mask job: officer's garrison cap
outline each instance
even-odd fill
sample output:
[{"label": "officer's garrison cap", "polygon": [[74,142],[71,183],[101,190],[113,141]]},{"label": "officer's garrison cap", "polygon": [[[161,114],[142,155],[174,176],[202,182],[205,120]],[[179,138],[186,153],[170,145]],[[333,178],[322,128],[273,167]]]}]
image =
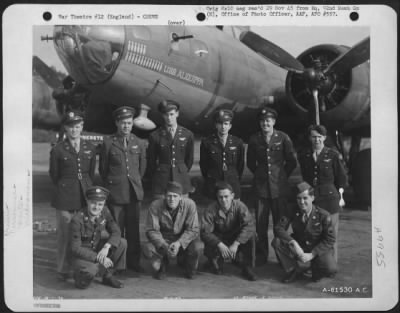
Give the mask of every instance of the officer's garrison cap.
[{"label": "officer's garrison cap", "polygon": [[127,118],[133,117],[135,113],[135,109],[132,107],[126,106],[122,106],[113,111],[112,115],[113,115],[114,120],[116,121]]},{"label": "officer's garrison cap", "polygon": [[302,193],[307,190],[308,190],[309,194],[313,192],[313,188],[307,182],[303,181],[295,186],[295,194],[298,195]]},{"label": "officer's garrison cap", "polygon": [[110,191],[105,188],[100,186],[90,186],[86,191],[86,198],[89,200],[103,201],[107,199],[109,192]]}]

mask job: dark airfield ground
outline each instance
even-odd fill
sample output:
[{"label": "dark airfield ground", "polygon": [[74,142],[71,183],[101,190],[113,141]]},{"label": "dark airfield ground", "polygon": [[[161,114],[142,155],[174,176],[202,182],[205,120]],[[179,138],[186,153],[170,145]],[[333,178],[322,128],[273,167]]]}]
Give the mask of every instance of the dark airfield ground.
[{"label": "dark airfield ground", "polygon": [[[56,279],[56,232],[33,232],[33,296],[55,298],[76,299],[160,299],[168,297],[193,299],[266,298],[330,298],[340,297],[363,298],[372,296],[371,233],[371,212],[345,208],[340,216],[339,245],[339,271],[335,278],[329,279],[324,279],[317,283],[312,283],[309,277],[302,278],[292,284],[288,285],[281,283],[283,273],[272,250],[268,264],[254,267],[259,279],[255,282],[248,282],[240,277],[240,269],[230,264],[225,267],[225,274],[218,277],[204,270],[202,264],[206,260],[202,257],[197,278],[191,281],[183,278],[180,268],[173,264],[169,269],[167,279],[163,281],[159,281],[152,278],[149,264],[142,258],[142,264],[146,272],[140,276],[134,272],[127,271],[126,275],[120,278],[125,284],[124,289],[115,289],[104,286],[97,279],[90,288],[84,291],[75,289],[72,279],[62,283]],[[48,173],[48,163],[50,147],[49,143],[33,143],[33,221],[47,221],[55,227],[55,209],[50,207],[50,202],[52,186]],[[150,196],[147,192],[142,208],[141,217],[141,241],[147,240],[143,232],[146,209],[150,200]],[[201,215],[207,201],[201,196],[196,193],[193,197],[198,205],[199,214]],[[194,177],[199,177],[198,156],[199,146],[196,142],[195,164],[190,174]],[[245,183],[243,201],[250,204],[251,196],[245,178]],[[251,176],[245,174],[249,182]],[[270,230],[270,239],[272,239],[272,230]],[[350,190],[347,194],[351,197]]]}]

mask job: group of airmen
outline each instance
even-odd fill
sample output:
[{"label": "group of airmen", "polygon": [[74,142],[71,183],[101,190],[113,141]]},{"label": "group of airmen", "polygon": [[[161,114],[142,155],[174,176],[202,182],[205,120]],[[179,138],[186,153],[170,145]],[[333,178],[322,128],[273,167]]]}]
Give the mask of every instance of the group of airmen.
[{"label": "group of airmen", "polygon": [[[200,167],[204,182],[203,190],[209,201],[200,219],[195,202],[189,197],[193,189],[189,175],[194,159],[194,137],[192,132],[177,123],[180,106],[175,101],[165,100],[158,107],[165,123],[149,135],[148,144],[131,133],[135,111],[133,107],[120,107],[112,113],[118,132],[105,138],[100,150],[99,171],[102,181],[101,187],[93,185],[96,166],[96,147],[80,137],[83,127],[83,115],[77,111],[67,112],[63,120],[66,138],[54,146],[50,154],[50,175],[56,189],[52,203],[56,209],[57,229],[57,271],[60,279],[66,280],[72,276],[77,288],[86,289],[96,276],[101,276],[103,284],[116,288],[124,286],[115,276],[122,275],[127,268],[139,273],[144,271],[140,261],[142,255],[150,262],[155,279],[164,279],[170,262],[175,259],[187,279],[194,279],[202,252],[208,261],[205,265],[213,274],[222,275],[226,261],[240,266],[242,276],[251,282],[257,279],[253,270],[256,254],[258,263],[267,263],[269,251],[268,229],[270,212],[272,216],[274,238],[271,244],[285,273],[283,282],[290,283],[307,270],[311,272],[313,282],[334,275],[337,270],[337,242],[340,206],[338,189],[345,188],[347,177],[338,152],[323,145],[327,135],[324,125],[309,126],[308,135],[311,145],[296,157],[292,142],[288,135],[274,128],[278,113],[270,107],[260,108],[258,115],[259,131],[249,139],[247,153],[242,140],[230,134],[234,113],[230,110],[219,110],[214,115],[215,133],[200,142]],[[153,200],[147,210],[145,232],[148,242],[140,243],[140,212],[144,195],[142,179],[147,171],[151,179]],[[241,178],[246,164],[253,174],[255,217],[241,200]],[[296,167],[299,162],[303,180],[293,188],[289,185],[288,178]]]}]

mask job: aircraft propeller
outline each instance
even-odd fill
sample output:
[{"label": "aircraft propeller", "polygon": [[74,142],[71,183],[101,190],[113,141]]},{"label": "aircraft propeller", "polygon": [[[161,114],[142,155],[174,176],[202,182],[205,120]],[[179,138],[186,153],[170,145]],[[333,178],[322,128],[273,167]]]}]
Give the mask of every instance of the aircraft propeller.
[{"label": "aircraft propeller", "polygon": [[54,89],[62,87],[62,82],[61,80],[55,71],[51,68],[38,57],[37,56],[33,56],[32,62],[33,70],[40,75],[43,79],[50,87]]},{"label": "aircraft propeller", "polygon": [[271,62],[287,70],[287,71],[296,73],[303,80],[308,91],[313,97],[315,109],[315,119],[316,125],[320,123],[319,113],[326,110],[326,101],[329,101],[329,95],[336,84],[337,76],[363,63],[369,59],[370,49],[370,37],[364,39],[345,52],[341,54],[328,63],[321,56],[311,60],[311,66],[305,68],[303,64],[283,49],[264,38],[250,31],[243,31],[240,36],[240,41],[251,49],[267,59]]}]

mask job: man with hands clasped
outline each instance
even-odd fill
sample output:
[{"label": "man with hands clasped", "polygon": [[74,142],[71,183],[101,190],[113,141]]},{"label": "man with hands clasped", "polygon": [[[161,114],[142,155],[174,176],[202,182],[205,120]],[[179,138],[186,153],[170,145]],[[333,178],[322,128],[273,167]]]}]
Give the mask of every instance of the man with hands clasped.
[{"label": "man with hands clasped", "polygon": [[[290,220],[287,216],[282,216],[279,222],[275,227],[275,237],[272,243],[279,261],[281,265],[287,274],[283,281],[285,283],[293,282],[302,271],[301,268],[306,267],[306,262],[311,262],[312,280],[317,282],[323,277],[331,277],[337,272],[337,266],[333,252],[333,247],[336,239],[332,225],[332,221],[329,213],[323,209],[313,205],[314,197],[314,192],[312,187],[306,182],[302,182],[296,186],[297,202],[299,209]],[[293,232],[290,236],[287,231],[289,224],[291,224]]]},{"label": "man with hands clasped", "polygon": [[202,244],[199,238],[199,224],[197,210],[195,202],[191,199],[182,197],[183,191],[182,185],[177,182],[168,182],[165,193],[165,197],[152,202],[149,208],[146,223],[146,235],[149,241],[143,248],[144,255],[149,259],[154,270],[156,279],[164,279],[166,275],[166,270],[169,263],[169,258],[173,258],[177,257],[177,264],[185,268],[184,274],[186,278],[192,279],[197,269]]},{"label": "man with hands clasped", "polygon": [[234,199],[234,195],[232,186],[225,182],[217,182],[216,189],[217,201],[210,205],[206,210],[203,216],[202,222],[201,237],[205,245],[204,250],[204,254],[208,259],[212,272],[218,275],[222,273],[224,260],[231,260],[238,263],[242,268],[242,275],[247,279],[254,282],[257,278],[250,268],[252,261],[252,245],[254,242],[252,239],[255,235],[256,230],[254,220],[245,204],[239,200]]},{"label": "man with hands clasped", "polygon": [[83,211],[76,214],[71,221],[71,247],[72,263],[74,270],[75,287],[82,289],[86,289],[97,274],[101,273],[103,284],[116,288],[122,288],[123,284],[112,276],[116,270],[125,270],[126,264],[126,253],[127,245],[126,240],[121,237],[119,228],[108,209],[104,205],[109,192],[107,189],[99,186],[92,186],[86,192],[87,206]]}]

